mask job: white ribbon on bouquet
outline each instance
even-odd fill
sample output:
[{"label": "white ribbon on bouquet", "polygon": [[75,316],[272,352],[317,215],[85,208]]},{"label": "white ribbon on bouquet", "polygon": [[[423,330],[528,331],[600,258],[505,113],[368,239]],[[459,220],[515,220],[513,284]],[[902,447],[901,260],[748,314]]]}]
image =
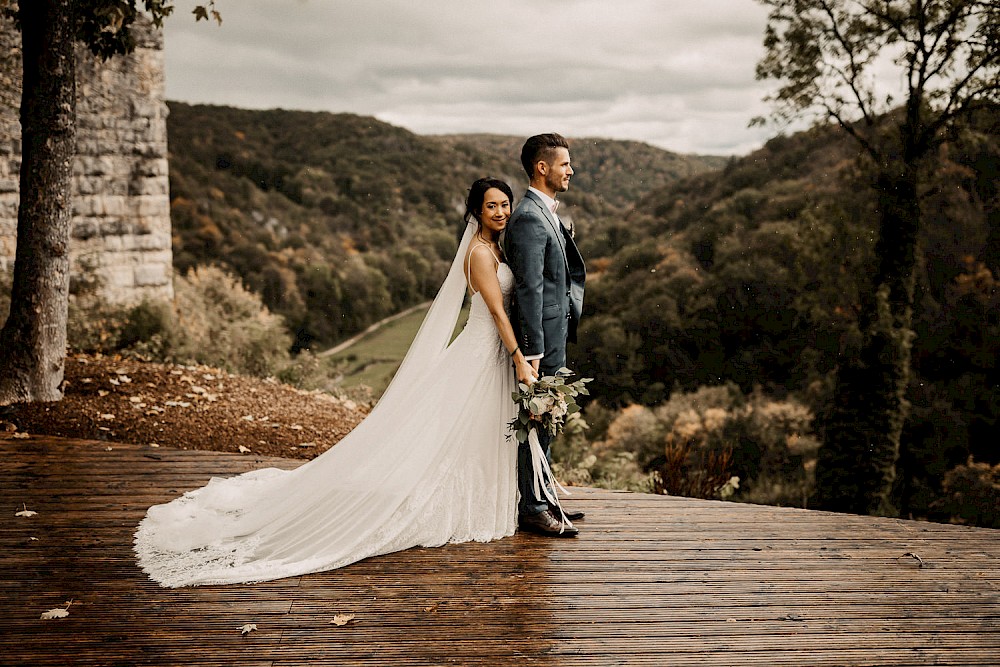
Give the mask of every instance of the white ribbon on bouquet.
[{"label": "white ribbon on bouquet", "polygon": [[566,516],[555,489],[557,489],[566,495],[572,495],[564,486],[560,484],[553,474],[538,437],[536,428],[532,427],[528,432],[528,441],[532,464],[533,474],[533,488],[535,497],[544,496],[553,505],[558,508],[562,525],[560,533],[564,531],[565,526],[574,527]]}]

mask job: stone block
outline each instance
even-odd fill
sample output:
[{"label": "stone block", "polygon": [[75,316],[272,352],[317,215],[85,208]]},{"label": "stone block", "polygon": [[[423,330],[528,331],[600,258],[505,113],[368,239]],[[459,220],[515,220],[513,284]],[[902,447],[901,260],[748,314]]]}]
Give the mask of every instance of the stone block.
[{"label": "stone block", "polygon": [[104,215],[108,216],[121,217],[128,215],[129,211],[129,200],[125,196],[115,195],[100,197],[102,204]]},{"label": "stone block", "polygon": [[141,196],[136,198],[138,202],[137,214],[142,217],[157,216],[169,216],[169,201],[163,197]]},{"label": "stone block", "polygon": [[130,237],[135,241],[135,248],[145,251],[165,250],[169,251],[171,248],[171,239],[169,235],[157,234],[146,234],[148,235]]},{"label": "stone block", "polygon": [[164,249],[144,251],[141,256],[141,261],[145,263],[162,263],[169,266],[172,265],[172,251],[169,247]]},{"label": "stone block", "polygon": [[99,229],[98,222],[92,218],[75,218],[72,225],[71,234],[72,239],[80,241],[85,241],[99,235]]},{"label": "stone block", "polygon": [[8,194],[0,198],[0,230],[5,224],[9,224],[11,229],[16,229],[19,201],[19,197]]},{"label": "stone block", "polygon": [[134,267],[118,265],[102,266],[99,272],[104,281],[105,289],[112,292],[123,288],[130,288],[135,285]]},{"label": "stone block", "polygon": [[97,209],[96,197],[92,196],[78,196],[73,199],[73,217],[99,217],[101,214]]},{"label": "stone block", "polygon": [[131,235],[132,229],[130,222],[126,218],[120,217],[107,217],[102,220],[101,225],[101,234],[106,237],[111,236],[124,236]]},{"label": "stone block", "polygon": [[134,284],[139,287],[158,285],[162,285],[168,282],[171,276],[171,269],[168,265],[157,263],[157,264],[148,263],[134,268]]},{"label": "stone block", "polygon": [[127,239],[130,237],[114,235],[115,236],[106,236],[102,237],[104,250],[107,252],[120,252],[131,249],[127,247]]},{"label": "stone block", "polygon": [[134,196],[148,196],[161,197],[169,195],[169,181],[158,177],[137,176],[132,178],[129,183],[129,193]]}]

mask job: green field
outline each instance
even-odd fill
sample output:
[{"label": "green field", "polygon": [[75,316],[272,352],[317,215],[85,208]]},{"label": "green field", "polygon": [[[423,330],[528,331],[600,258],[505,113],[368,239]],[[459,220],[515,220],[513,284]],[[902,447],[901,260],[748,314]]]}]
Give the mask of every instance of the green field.
[{"label": "green field", "polygon": [[[366,385],[372,389],[376,398],[382,394],[395,373],[414,337],[426,313],[426,309],[420,309],[387,324],[361,339],[349,347],[330,357],[329,363],[340,371],[342,376],[338,384],[344,388]],[[460,315],[456,332],[463,328],[467,315],[467,305]]]}]

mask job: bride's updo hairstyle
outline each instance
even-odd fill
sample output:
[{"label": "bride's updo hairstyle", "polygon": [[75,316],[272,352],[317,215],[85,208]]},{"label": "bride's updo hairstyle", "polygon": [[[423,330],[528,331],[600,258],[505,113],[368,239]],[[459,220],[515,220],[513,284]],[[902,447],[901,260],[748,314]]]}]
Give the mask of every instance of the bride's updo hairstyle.
[{"label": "bride's updo hairstyle", "polygon": [[487,177],[476,180],[470,188],[466,203],[466,210],[464,218],[467,223],[475,220],[478,226],[477,232],[481,230],[482,224],[480,220],[486,192],[492,188],[498,189],[507,196],[513,209],[513,196],[511,188],[506,182],[493,178]]}]

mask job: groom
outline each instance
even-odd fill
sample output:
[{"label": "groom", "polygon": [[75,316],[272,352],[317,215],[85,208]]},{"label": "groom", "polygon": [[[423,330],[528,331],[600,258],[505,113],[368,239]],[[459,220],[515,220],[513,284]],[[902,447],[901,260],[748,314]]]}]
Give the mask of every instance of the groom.
[{"label": "groom", "polygon": [[[529,179],[529,189],[510,217],[503,241],[505,255],[516,280],[511,319],[521,351],[540,376],[553,375],[566,365],[567,341],[576,341],[576,330],[582,311],[585,275],[583,260],[571,234],[557,215],[557,193],[568,191],[572,170],[568,143],[561,135],[552,133],[533,136],[526,140],[521,152],[521,162]],[[531,458],[528,443],[521,443],[518,449],[519,527],[548,536],[572,537],[578,533],[577,529],[563,522],[544,497],[538,498],[533,491]],[[540,440],[546,456],[550,458],[550,436],[540,433]],[[566,513],[569,520],[583,519],[583,512]]]}]

